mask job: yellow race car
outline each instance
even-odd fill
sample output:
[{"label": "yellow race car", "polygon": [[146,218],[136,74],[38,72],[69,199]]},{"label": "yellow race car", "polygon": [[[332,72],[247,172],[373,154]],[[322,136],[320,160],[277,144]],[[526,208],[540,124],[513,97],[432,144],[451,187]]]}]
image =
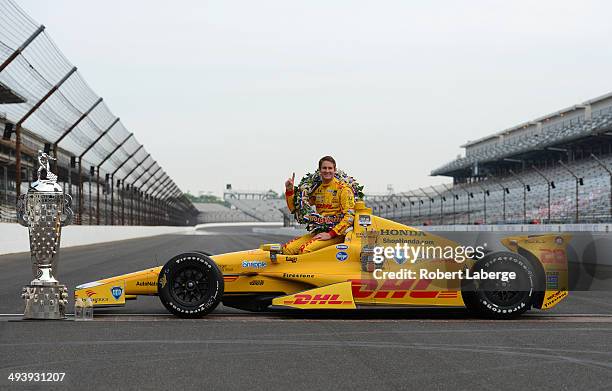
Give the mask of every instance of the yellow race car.
[{"label": "yellow race car", "polygon": [[372,307],[464,307],[481,316],[502,319],[516,317],[532,307],[545,310],[551,308],[568,295],[568,269],[566,248],[571,236],[564,234],[506,237],[501,242],[509,251],[488,252],[484,249],[467,249],[455,242],[439,236],[372,215],[371,210],[361,200],[357,204],[354,228],[347,233],[344,242],[302,255],[283,255],[279,244],[263,244],[257,249],[214,255],[201,252],[188,252],[176,256],[161,266],[76,286],[75,298],[91,298],[95,306],[118,306],[140,295],[157,295],[168,310],[179,317],[196,318],[211,312],[220,302],[229,307],[257,311],[273,308],[317,309],[354,309]]}]

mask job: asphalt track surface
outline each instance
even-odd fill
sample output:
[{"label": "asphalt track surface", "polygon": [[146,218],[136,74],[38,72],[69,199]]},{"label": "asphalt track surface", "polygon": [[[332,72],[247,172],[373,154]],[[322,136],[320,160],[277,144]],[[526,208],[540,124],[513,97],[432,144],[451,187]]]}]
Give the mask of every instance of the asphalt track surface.
[{"label": "asphalt track surface", "polygon": [[[446,309],[374,310],[332,313],[277,312],[251,313],[221,307],[204,319],[184,320],[170,316],[154,296],[131,301],[123,308],[97,310],[93,322],[53,321],[21,321],[18,315],[23,309],[20,290],[32,278],[28,254],[0,255],[0,389],[164,389],[319,390],[323,389],[472,390],[488,389],[503,390],[612,390],[612,292],[576,292],[550,312],[532,311],[516,321],[494,321],[471,318],[464,310]],[[169,235],[104,244],[63,249],[58,278],[71,288],[80,283],[161,264],[177,253],[196,249],[218,253],[253,248],[263,242],[282,242],[288,238],[253,234],[249,227],[214,228],[199,235]],[[66,374],[62,382],[9,382],[8,375],[17,372],[62,372]]]}]

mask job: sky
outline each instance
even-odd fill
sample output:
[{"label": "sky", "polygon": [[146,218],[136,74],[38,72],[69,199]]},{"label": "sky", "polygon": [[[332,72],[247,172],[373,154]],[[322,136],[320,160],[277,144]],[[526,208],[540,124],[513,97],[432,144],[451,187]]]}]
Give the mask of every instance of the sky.
[{"label": "sky", "polygon": [[612,43],[611,2],[603,1],[403,1],[315,0],[131,1],[15,0],[32,18],[46,26],[46,31],[91,86],[184,191],[221,193],[229,182],[234,189],[283,191],[284,182],[294,171],[297,178],[315,170],[319,157],[333,155],[341,169],[356,178],[369,194],[383,194],[391,184],[396,192],[452,181],[447,177],[429,177],[430,172],[464,152],[459,145],[612,91]]}]

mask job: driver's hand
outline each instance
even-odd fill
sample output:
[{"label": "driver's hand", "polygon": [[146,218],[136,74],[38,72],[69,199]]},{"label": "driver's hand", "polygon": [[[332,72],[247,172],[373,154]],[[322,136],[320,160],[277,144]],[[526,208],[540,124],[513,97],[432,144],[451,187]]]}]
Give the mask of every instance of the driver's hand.
[{"label": "driver's hand", "polygon": [[295,173],[293,173],[292,177],[288,179],[285,183],[285,187],[287,191],[292,191],[294,188]]},{"label": "driver's hand", "polygon": [[326,232],[322,232],[314,236],[313,239],[317,240],[321,240],[323,241],[328,240],[332,238],[330,234]]}]

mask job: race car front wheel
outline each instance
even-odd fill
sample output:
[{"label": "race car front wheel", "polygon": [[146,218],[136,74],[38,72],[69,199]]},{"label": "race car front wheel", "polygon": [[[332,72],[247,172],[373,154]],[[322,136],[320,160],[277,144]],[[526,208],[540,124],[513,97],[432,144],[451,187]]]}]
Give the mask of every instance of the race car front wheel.
[{"label": "race car front wheel", "polygon": [[[509,319],[519,316],[531,307],[535,292],[536,278],[532,265],[523,256],[510,252],[498,252],[488,254],[476,263],[470,272],[471,279],[464,279],[462,289],[463,300],[468,310],[480,316],[498,319]],[[474,278],[483,276],[488,278]]]},{"label": "race car front wheel", "polygon": [[176,255],[162,267],[158,279],[158,294],[163,305],[172,313],[183,318],[199,318],[214,310],[221,300],[224,290],[223,277],[221,272],[213,260],[209,257],[199,252],[190,252]]}]

